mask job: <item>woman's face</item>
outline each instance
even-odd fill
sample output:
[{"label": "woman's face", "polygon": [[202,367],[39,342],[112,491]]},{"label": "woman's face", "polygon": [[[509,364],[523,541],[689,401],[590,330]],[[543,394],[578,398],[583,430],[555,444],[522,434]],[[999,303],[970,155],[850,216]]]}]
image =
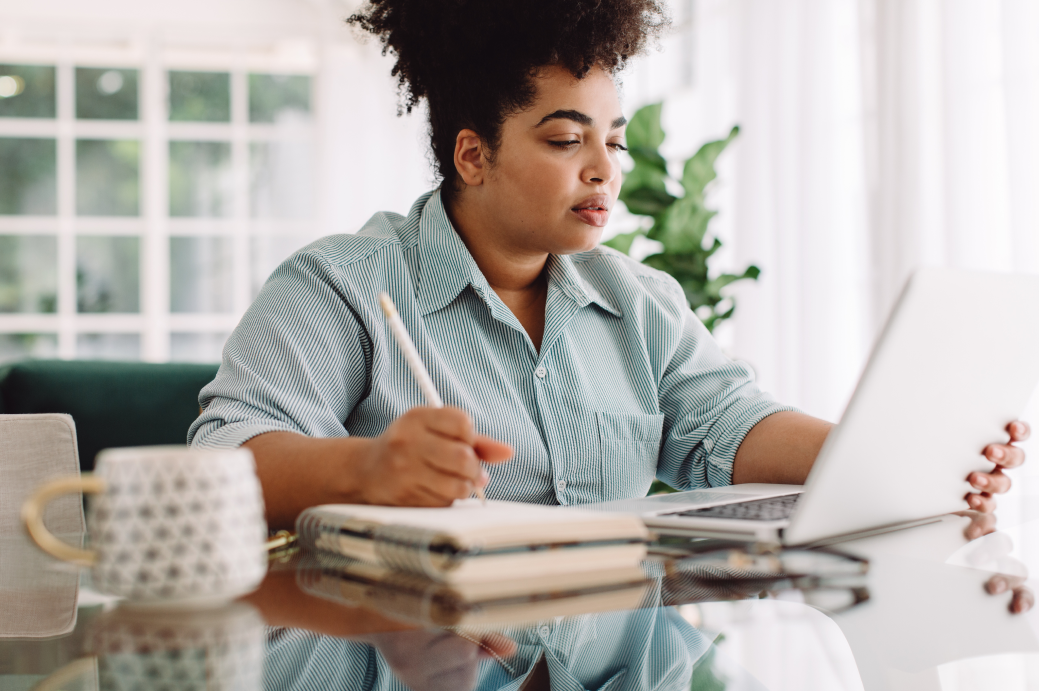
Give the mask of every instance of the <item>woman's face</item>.
[{"label": "woman's face", "polygon": [[624,149],[624,123],[615,85],[606,72],[595,68],[580,81],[561,67],[545,68],[536,80],[537,96],[532,107],[505,120],[499,146],[484,178],[479,197],[483,217],[492,223],[495,240],[505,244],[505,249],[524,254],[569,254],[595,247],[617,199],[622,180],[619,152]]}]

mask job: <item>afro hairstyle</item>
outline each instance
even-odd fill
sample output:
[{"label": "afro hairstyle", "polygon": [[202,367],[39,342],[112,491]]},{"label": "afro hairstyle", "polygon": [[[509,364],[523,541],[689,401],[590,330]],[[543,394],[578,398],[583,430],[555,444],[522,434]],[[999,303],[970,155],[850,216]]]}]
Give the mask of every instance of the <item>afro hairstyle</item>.
[{"label": "afro hairstyle", "polygon": [[409,112],[423,99],[427,100],[431,151],[436,175],[445,182],[442,193],[451,198],[458,187],[453,157],[457,133],[465,128],[477,132],[492,157],[500,142],[501,128],[506,118],[529,107],[537,97],[535,79],[541,67],[560,65],[580,80],[595,66],[615,76],[630,58],[643,53],[649,41],[657,39],[670,22],[664,6],[655,0],[372,0],[346,21],[363,32],[380,38],[384,54],[391,53],[397,58],[391,74],[397,78],[401,100],[398,114]]}]

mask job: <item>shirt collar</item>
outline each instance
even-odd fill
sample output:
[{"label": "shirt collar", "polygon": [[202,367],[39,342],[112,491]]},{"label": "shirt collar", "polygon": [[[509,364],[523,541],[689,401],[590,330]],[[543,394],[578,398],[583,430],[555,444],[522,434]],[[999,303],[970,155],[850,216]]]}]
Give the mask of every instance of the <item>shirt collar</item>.
[{"label": "shirt collar", "polygon": [[[436,189],[423,207],[420,215],[418,244],[420,267],[418,298],[424,316],[449,305],[467,285],[471,285],[486,303],[493,308],[489,296],[492,289],[465,245],[453,227],[444,207],[440,189]],[[550,255],[548,267],[550,286],[556,286],[581,308],[592,302],[616,316],[622,316],[621,312],[578,272],[572,257],[563,255]]]},{"label": "shirt collar", "polygon": [[622,316],[622,312],[608,300],[602,294],[594,285],[582,277],[576,268],[574,258],[568,255],[549,255],[548,270],[550,285],[558,286],[562,292],[570,297],[579,307],[583,307],[590,303],[595,303],[603,309],[618,317]]},{"label": "shirt collar", "polygon": [[418,298],[424,316],[434,312],[451,303],[466,286],[471,285],[485,298],[490,287],[475,261],[453,227],[444,207],[440,189],[436,189],[422,208],[419,224],[419,236],[418,240],[420,271]]}]

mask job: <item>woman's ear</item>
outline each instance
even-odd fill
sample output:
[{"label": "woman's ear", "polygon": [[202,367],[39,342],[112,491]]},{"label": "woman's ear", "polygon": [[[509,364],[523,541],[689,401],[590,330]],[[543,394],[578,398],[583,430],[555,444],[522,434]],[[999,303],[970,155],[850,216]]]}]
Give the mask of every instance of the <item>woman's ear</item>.
[{"label": "woman's ear", "polygon": [[454,163],[461,181],[467,186],[478,186],[482,184],[486,170],[486,160],[484,156],[484,143],[474,130],[464,129],[457,134],[454,155]]}]

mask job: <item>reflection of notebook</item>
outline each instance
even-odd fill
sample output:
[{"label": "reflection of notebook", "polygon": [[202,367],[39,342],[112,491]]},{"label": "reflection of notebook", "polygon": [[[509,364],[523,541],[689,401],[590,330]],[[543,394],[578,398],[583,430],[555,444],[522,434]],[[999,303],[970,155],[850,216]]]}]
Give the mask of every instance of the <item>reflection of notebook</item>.
[{"label": "reflection of notebook", "polygon": [[636,516],[582,511],[565,508],[496,501],[483,505],[475,501],[464,501],[447,508],[409,508],[363,505],[324,505],[305,510],[296,522],[301,544],[395,570],[420,574],[432,579],[456,584],[505,579],[518,579],[635,567],[645,555],[648,532]]},{"label": "reflection of notebook", "polygon": [[557,616],[635,608],[641,604],[650,582],[640,568],[636,566],[571,574],[448,585],[417,575],[398,572],[333,555],[320,554],[309,557],[297,570],[297,581],[304,592],[344,604],[367,607],[392,617],[424,625],[447,626],[485,624],[511,624],[534,621]]},{"label": "reflection of notebook", "polygon": [[966,479],[971,471],[992,469],[980,454],[986,444],[1007,439],[1005,426],[1020,415],[1039,379],[1039,319],[1039,276],[999,274],[947,269],[920,269],[908,283],[873,352],[841,422],[828,437],[804,488],[787,485],[743,485],[592,505],[599,510],[637,512],[651,528],[666,533],[780,541],[789,544],[801,544],[873,530],[886,530],[937,520],[937,516],[966,508],[963,498],[971,489]]}]

